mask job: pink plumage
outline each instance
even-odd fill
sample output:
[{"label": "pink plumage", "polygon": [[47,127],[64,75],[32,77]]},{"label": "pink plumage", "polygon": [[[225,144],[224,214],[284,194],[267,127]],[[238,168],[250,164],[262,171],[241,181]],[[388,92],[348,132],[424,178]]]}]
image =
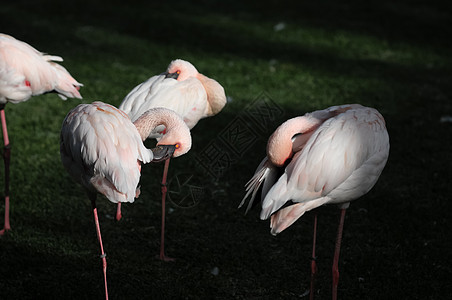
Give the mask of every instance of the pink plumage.
[{"label": "pink plumage", "polygon": [[[117,218],[120,219],[120,203],[125,202],[133,202],[139,194],[138,184],[140,179],[141,163],[148,163],[157,157],[153,153],[160,153],[162,148],[169,147],[173,152],[163,151],[164,155],[177,156],[185,154],[191,147],[191,138],[189,129],[181,118],[173,111],[163,108],[150,109],[133,123],[124,112],[108,104],[100,102],[94,102],[90,104],[81,104],[69,112],[63,122],[60,138],[60,152],[63,165],[71,176],[84,187],[92,203],[94,218],[102,255],[105,293],[108,300],[106,268],[107,264],[103,247],[96,205],[97,192],[102,194],[113,203],[118,203],[118,211]],[[168,129],[166,133],[160,140],[154,152],[144,146],[143,141],[155,127],[163,123]]]},{"label": "pink plumage", "polygon": [[[382,115],[377,110],[356,104],[332,107],[308,113],[303,116],[290,119],[277,128],[268,141],[267,156],[258,167],[255,174],[246,185],[247,192],[240,206],[244,204],[246,197],[251,196],[247,211],[251,208],[258,191],[261,189],[261,219],[271,218],[270,226],[272,234],[276,235],[291,225],[306,212],[326,204],[338,204],[343,211],[341,215],[341,225],[349,203],[367,193],[376,183],[387,161],[389,153],[389,138]],[[337,286],[338,275],[337,264],[342,233],[342,225],[339,226],[334,271],[333,285]]]},{"label": "pink plumage", "polygon": [[[222,110],[226,103],[226,96],[223,88],[217,81],[202,74],[189,62],[179,59],[171,61],[166,71],[158,75],[153,76],[144,82],[135,87],[124,99],[119,108],[128,114],[132,121],[136,120],[144,113],[151,108],[162,107],[170,109],[177,113],[183,119],[187,126],[191,129],[197,124],[200,119],[216,115]],[[164,244],[165,204],[166,186],[162,190],[162,232],[160,258],[163,260],[172,260],[164,255]],[[148,138],[153,138],[160,139],[167,128],[162,125],[157,127],[149,134]],[[169,165],[169,159],[165,164],[165,166],[162,184],[166,184],[166,176]]]},{"label": "pink plumage", "polygon": [[26,101],[33,96],[49,92],[56,92],[62,99],[73,98],[82,98],[78,90],[83,85],[74,79],[64,67],[56,63],[63,61],[62,57],[49,55],[40,52],[31,46],[8,35],[0,33],[0,109],[2,129],[5,148],[3,153],[5,164],[5,221],[4,229],[0,231],[0,235],[11,229],[9,218],[9,178],[10,148],[4,108],[7,102],[18,103]]},{"label": "pink plumage", "polygon": [[82,85],[73,78],[64,67],[55,62],[63,62],[62,57],[44,54],[31,46],[6,34],[0,34],[0,103],[10,102],[15,103],[26,101],[32,96],[42,94],[48,92],[56,92],[62,99],[71,98],[82,98],[78,90]]},{"label": "pink plumage", "polygon": [[124,202],[134,202],[140,177],[140,163],[149,163],[153,157],[152,151],[144,147],[139,133],[137,129],[125,113],[110,105],[100,102],[95,102],[91,104],[81,104],[71,111],[64,120],[61,132],[61,158],[63,163],[70,175],[78,180],[90,192],[99,192],[104,195],[113,203]]},{"label": "pink plumage", "polygon": [[[196,68],[190,63],[180,59],[171,62],[167,69],[164,73],[152,77],[134,88],[124,99],[119,108],[127,113],[133,122],[150,108],[159,107],[164,107],[173,110],[181,116],[189,128],[192,129],[200,119],[212,116],[220,112],[226,103],[226,97],[223,87],[216,81],[198,72]],[[164,127],[160,127],[149,137],[159,137],[159,132],[163,132]]]}]

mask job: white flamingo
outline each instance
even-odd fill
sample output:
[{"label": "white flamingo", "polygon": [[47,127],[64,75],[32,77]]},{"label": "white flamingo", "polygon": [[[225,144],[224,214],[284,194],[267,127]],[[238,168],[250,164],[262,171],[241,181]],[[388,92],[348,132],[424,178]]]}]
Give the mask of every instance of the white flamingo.
[{"label": "white flamingo", "polygon": [[[103,263],[105,294],[108,300],[108,294],[106,274],[106,260],[103,248],[96,204],[97,193],[101,193],[113,203],[132,202],[139,194],[138,184],[140,179],[141,163],[147,163],[151,161],[160,161],[172,156],[178,157],[191,149],[191,138],[189,129],[178,115],[170,110],[162,108],[157,108],[149,110],[133,123],[125,113],[110,105],[100,102],[95,102],[91,104],[81,104],[69,112],[63,122],[60,139],[60,148],[62,163],[73,178],[84,187],[92,204],[96,228],[101,250],[101,256]],[[155,127],[162,124],[167,128],[165,135],[160,140],[156,148],[152,151],[144,146],[143,141]]]},{"label": "white flamingo", "polygon": [[[119,108],[127,113],[133,122],[143,113],[151,108],[158,107],[164,107],[172,110],[179,114],[184,120],[188,127],[192,129],[200,119],[207,117],[214,116],[222,110],[226,103],[226,97],[223,87],[216,81],[198,72],[196,68],[189,62],[180,59],[176,59],[170,63],[166,71],[159,75],[153,76],[146,81],[135,87],[124,99]],[[163,130],[161,127],[149,137],[158,137]]]},{"label": "white flamingo", "polygon": [[[387,161],[389,153],[389,138],[382,115],[377,110],[356,104],[332,107],[308,113],[303,116],[291,119],[280,125],[268,140],[267,149],[267,156],[258,167],[256,172],[246,186],[247,192],[240,206],[244,204],[246,198],[251,195],[247,210],[251,208],[258,190],[262,188],[261,198],[262,202],[261,219],[271,218],[271,234],[276,235],[292,224],[306,212],[324,204],[337,204],[341,209],[341,213],[332,270],[333,274],[333,299],[337,298],[337,288],[339,277],[338,262],[345,212],[350,202],[366,194],[376,183]],[[313,291],[316,266],[314,259],[311,265],[311,299],[313,299]],[[314,227],[313,258],[315,256],[315,241],[317,218],[315,214]]]},{"label": "white flamingo", "polygon": [[[173,110],[181,116],[189,128],[192,129],[200,119],[215,115],[221,111],[226,103],[226,96],[223,87],[216,81],[198,72],[196,68],[189,62],[180,59],[176,59],[170,63],[166,71],[159,75],[153,76],[133,89],[124,99],[119,108],[128,114],[132,121],[136,120],[139,117],[148,109],[156,107],[164,107]],[[165,164],[162,182],[162,224],[160,258],[163,260],[173,260],[164,255],[164,235],[165,213],[166,180],[169,164],[169,159]],[[159,126],[148,136],[151,138],[159,138],[165,131],[165,126]]]},{"label": "white flamingo", "polygon": [[49,55],[40,52],[31,46],[8,35],[0,33],[0,110],[4,144],[5,184],[5,221],[3,230],[0,231],[0,235],[11,229],[9,218],[9,180],[10,148],[4,108],[7,102],[18,103],[26,101],[33,96],[49,92],[56,92],[62,99],[71,98],[82,98],[78,90],[82,85],[73,78],[65,68],[54,62],[59,62],[63,61],[62,57]]}]

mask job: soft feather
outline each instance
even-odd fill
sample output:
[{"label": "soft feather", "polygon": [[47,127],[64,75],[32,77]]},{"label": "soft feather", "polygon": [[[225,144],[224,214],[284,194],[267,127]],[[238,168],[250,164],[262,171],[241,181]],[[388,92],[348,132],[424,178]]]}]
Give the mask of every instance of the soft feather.
[{"label": "soft feather", "polygon": [[76,98],[82,98],[78,90],[83,85],[74,79],[64,67],[54,62],[56,61],[60,62],[64,60],[60,56],[48,55],[40,52],[31,46],[8,35],[0,34],[0,103],[10,102],[15,103],[26,101],[32,96],[42,94],[48,92],[56,92],[61,98],[66,99],[67,97]]},{"label": "soft feather", "polygon": [[152,151],[144,147],[139,134],[136,128],[125,114],[112,106],[99,102],[95,102],[91,104],[81,104],[71,111],[64,120],[61,135],[61,157],[64,165],[72,176],[89,190],[97,190],[103,194],[112,202],[133,202],[135,197],[140,175],[139,162],[148,163],[153,159]]},{"label": "soft feather", "polygon": [[[289,120],[281,125],[269,140],[267,153],[272,153],[265,165],[260,165],[247,188],[247,192],[243,201],[250,195],[253,202],[256,191],[265,181],[267,176],[262,176],[274,163],[273,158],[279,163],[278,154],[279,148],[285,145],[283,138],[294,137],[290,145],[293,157],[286,166],[277,167],[284,171],[280,177],[272,180],[267,184],[272,186],[263,196],[262,203],[261,218],[266,219],[271,216],[272,233],[276,234],[289,226],[307,211],[327,203],[333,203],[338,204],[347,203],[360,197],[371,189],[380,175],[387,160],[389,152],[389,139],[383,117],[374,109],[353,104],[332,107]],[[284,159],[287,150],[281,150]]]}]

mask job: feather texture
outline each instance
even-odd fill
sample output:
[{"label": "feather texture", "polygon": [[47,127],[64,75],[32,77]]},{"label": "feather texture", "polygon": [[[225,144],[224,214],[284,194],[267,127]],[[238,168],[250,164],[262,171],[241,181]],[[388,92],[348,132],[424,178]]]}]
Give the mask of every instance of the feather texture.
[{"label": "feather texture", "polygon": [[[223,108],[226,103],[226,98],[223,87],[217,82],[199,73],[193,65],[186,61],[177,59],[173,61],[168,67],[167,71],[159,75],[153,76],[133,89],[124,99],[119,108],[128,114],[132,121],[137,120],[143,113],[152,108],[159,107],[164,107],[172,110],[179,114],[190,129],[194,127],[200,119],[216,114]],[[160,137],[164,130],[164,126],[158,126],[150,136],[152,138]]]},{"label": "feather texture", "polygon": [[[261,219],[266,219],[272,216],[271,225],[273,235],[277,234],[289,226],[306,212],[324,204],[346,204],[364,195],[373,187],[380,175],[386,163],[389,153],[389,138],[383,117],[377,110],[356,104],[331,107],[289,120],[280,126],[269,140],[267,152],[272,154],[265,163],[261,164],[247,187],[247,193],[241,203],[250,195],[252,202],[260,185],[268,180],[271,187],[263,190],[262,201]],[[268,171],[272,168],[282,168],[283,172],[279,178],[271,178]],[[284,167],[280,166],[279,155],[284,159],[288,150],[290,154],[290,162]],[[279,140],[292,138],[288,144]],[[284,206],[292,202],[296,204],[286,207]],[[280,149],[285,147],[289,149]]]},{"label": "feather texture", "polygon": [[140,177],[140,163],[148,163],[153,159],[152,151],[144,147],[138,131],[125,113],[110,105],[100,102],[95,102],[91,104],[82,104],[70,111],[63,122],[60,141],[61,158],[64,165],[72,177],[90,191],[98,191],[103,194],[112,202],[134,202]]},{"label": "feather texture", "polygon": [[0,103],[10,102],[15,103],[26,101],[32,96],[42,94],[48,92],[56,92],[62,99],[71,98],[82,98],[78,90],[83,85],[74,79],[64,67],[56,63],[63,61],[62,57],[49,55],[40,52],[31,46],[8,35],[4,34],[0,34]]}]

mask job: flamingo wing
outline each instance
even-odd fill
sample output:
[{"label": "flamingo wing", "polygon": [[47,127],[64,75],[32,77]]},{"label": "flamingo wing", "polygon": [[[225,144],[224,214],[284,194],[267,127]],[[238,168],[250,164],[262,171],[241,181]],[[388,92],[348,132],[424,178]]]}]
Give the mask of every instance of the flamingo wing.
[{"label": "flamingo wing", "polygon": [[80,182],[87,188],[91,190],[95,189],[106,196],[111,202],[133,202],[136,195],[140,174],[140,162],[147,163],[151,161],[153,157],[151,150],[145,148],[137,130],[125,113],[109,105],[98,101],[92,104],[82,104],[78,106],[68,114],[63,123],[61,134],[61,155],[63,163],[73,177]]},{"label": "flamingo wing", "polygon": [[143,113],[144,113],[143,109],[140,109],[142,105],[146,102],[147,97],[156,93],[162,85],[162,81],[165,79],[165,75],[157,75],[150,78],[142,83],[138,85],[131,91],[128,94],[123,100],[119,107],[123,111],[131,117],[137,115],[136,119]]}]

